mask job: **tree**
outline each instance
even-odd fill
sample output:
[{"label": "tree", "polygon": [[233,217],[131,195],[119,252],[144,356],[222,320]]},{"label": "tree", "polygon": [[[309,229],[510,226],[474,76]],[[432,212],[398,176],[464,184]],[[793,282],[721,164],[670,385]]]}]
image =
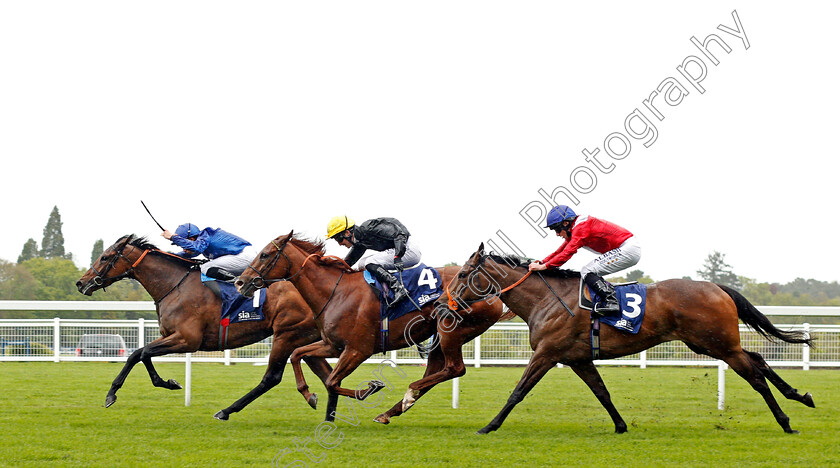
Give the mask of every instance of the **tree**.
[{"label": "tree", "polygon": [[743,286],[738,276],[732,272],[732,267],[725,262],[725,254],[715,251],[707,257],[702,270],[697,270],[697,274],[702,278],[708,281],[727,286],[737,290],[741,290]]},{"label": "tree", "polygon": [[57,206],[54,206],[47,223],[43,231],[43,239],[41,245],[41,249],[40,256],[47,259],[56,258],[66,258],[64,244],[64,240],[61,228],[62,224],[60,215]]},{"label": "tree", "polygon": [[104,243],[102,239],[98,239],[94,244],[91,255],[91,260],[90,265],[92,266],[95,262],[102,254],[104,251]]},{"label": "tree", "polygon": [[17,263],[20,264],[28,260],[39,256],[38,246],[36,241],[34,239],[30,238],[24,245],[21,253],[17,260]]}]

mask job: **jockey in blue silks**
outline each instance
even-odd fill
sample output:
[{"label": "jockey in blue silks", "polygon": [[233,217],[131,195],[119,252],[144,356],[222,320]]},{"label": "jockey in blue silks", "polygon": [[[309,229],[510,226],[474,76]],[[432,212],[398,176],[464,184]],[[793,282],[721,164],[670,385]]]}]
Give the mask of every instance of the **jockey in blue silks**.
[{"label": "jockey in blue silks", "polygon": [[202,274],[207,277],[224,281],[232,281],[246,269],[256,256],[257,252],[249,242],[235,235],[221,229],[208,228],[200,229],[192,223],[186,223],[179,226],[174,233],[164,229],[162,236],[183,249],[177,255],[187,258],[191,258],[202,255],[209,260],[200,266]]}]

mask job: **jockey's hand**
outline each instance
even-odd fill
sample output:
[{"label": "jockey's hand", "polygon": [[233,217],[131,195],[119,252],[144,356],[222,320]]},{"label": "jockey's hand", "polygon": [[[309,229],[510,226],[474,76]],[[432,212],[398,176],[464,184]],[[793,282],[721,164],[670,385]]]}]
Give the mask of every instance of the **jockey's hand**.
[{"label": "jockey's hand", "polygon": [[404,263],[402,259],[400,258],[395,257],[394,260],[394,264],[395,268],[399,271],[403,271],[404,269]]},{"label": "jockey's hand", "polygon": [[540,271],[545,270],[549,267],[548,266],[538,261],[536,261],[529,264],[529,270],[532,271]]},{"label": "jockey's hand", "polygon": [[170,240],[173,235],[173,233],[168,230],[165,229],[161,234],[165,239]]}]

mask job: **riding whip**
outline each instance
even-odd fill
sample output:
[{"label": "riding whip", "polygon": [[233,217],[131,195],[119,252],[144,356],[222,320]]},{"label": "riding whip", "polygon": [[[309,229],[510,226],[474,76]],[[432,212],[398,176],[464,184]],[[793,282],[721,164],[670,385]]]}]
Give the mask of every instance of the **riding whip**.
[{"label": "riding whip", "polygon": [[143,201],[141,199],[141,204],[142,204],[144,208],[152,219],[158,226],[161,230],[161,231],[165,231],[167,229],[164,229],[161,225],[154,217]]}]

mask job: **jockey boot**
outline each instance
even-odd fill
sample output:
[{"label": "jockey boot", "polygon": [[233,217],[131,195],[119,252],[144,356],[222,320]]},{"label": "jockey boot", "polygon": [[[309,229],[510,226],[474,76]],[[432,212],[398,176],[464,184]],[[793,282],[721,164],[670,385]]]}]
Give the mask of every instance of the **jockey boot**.
[{"label": "jockey boot", "polygon": [[621,311],[616,296],[614,287],[608,282],[598,275],[591,272],[586,274],[584,280],[587,285],[596,292],[596,294],[603,299],[593,306],[593,312],[601,316],[616,315]]},{"label": "jockey boot", "polygon": [[217,267],[210,267],[205,274],[207,277],[226,282],[233,282],[236,278],[236,276],[224,269]]},{"label": "jockey boot", "polygon": [[383,267],[377,264],[369,264],[364,267],[368,271],[377,279],[388,286],[394,294],[394,298],[389,305],[389,307],[408,297],[409,293],[400,281]]}]

